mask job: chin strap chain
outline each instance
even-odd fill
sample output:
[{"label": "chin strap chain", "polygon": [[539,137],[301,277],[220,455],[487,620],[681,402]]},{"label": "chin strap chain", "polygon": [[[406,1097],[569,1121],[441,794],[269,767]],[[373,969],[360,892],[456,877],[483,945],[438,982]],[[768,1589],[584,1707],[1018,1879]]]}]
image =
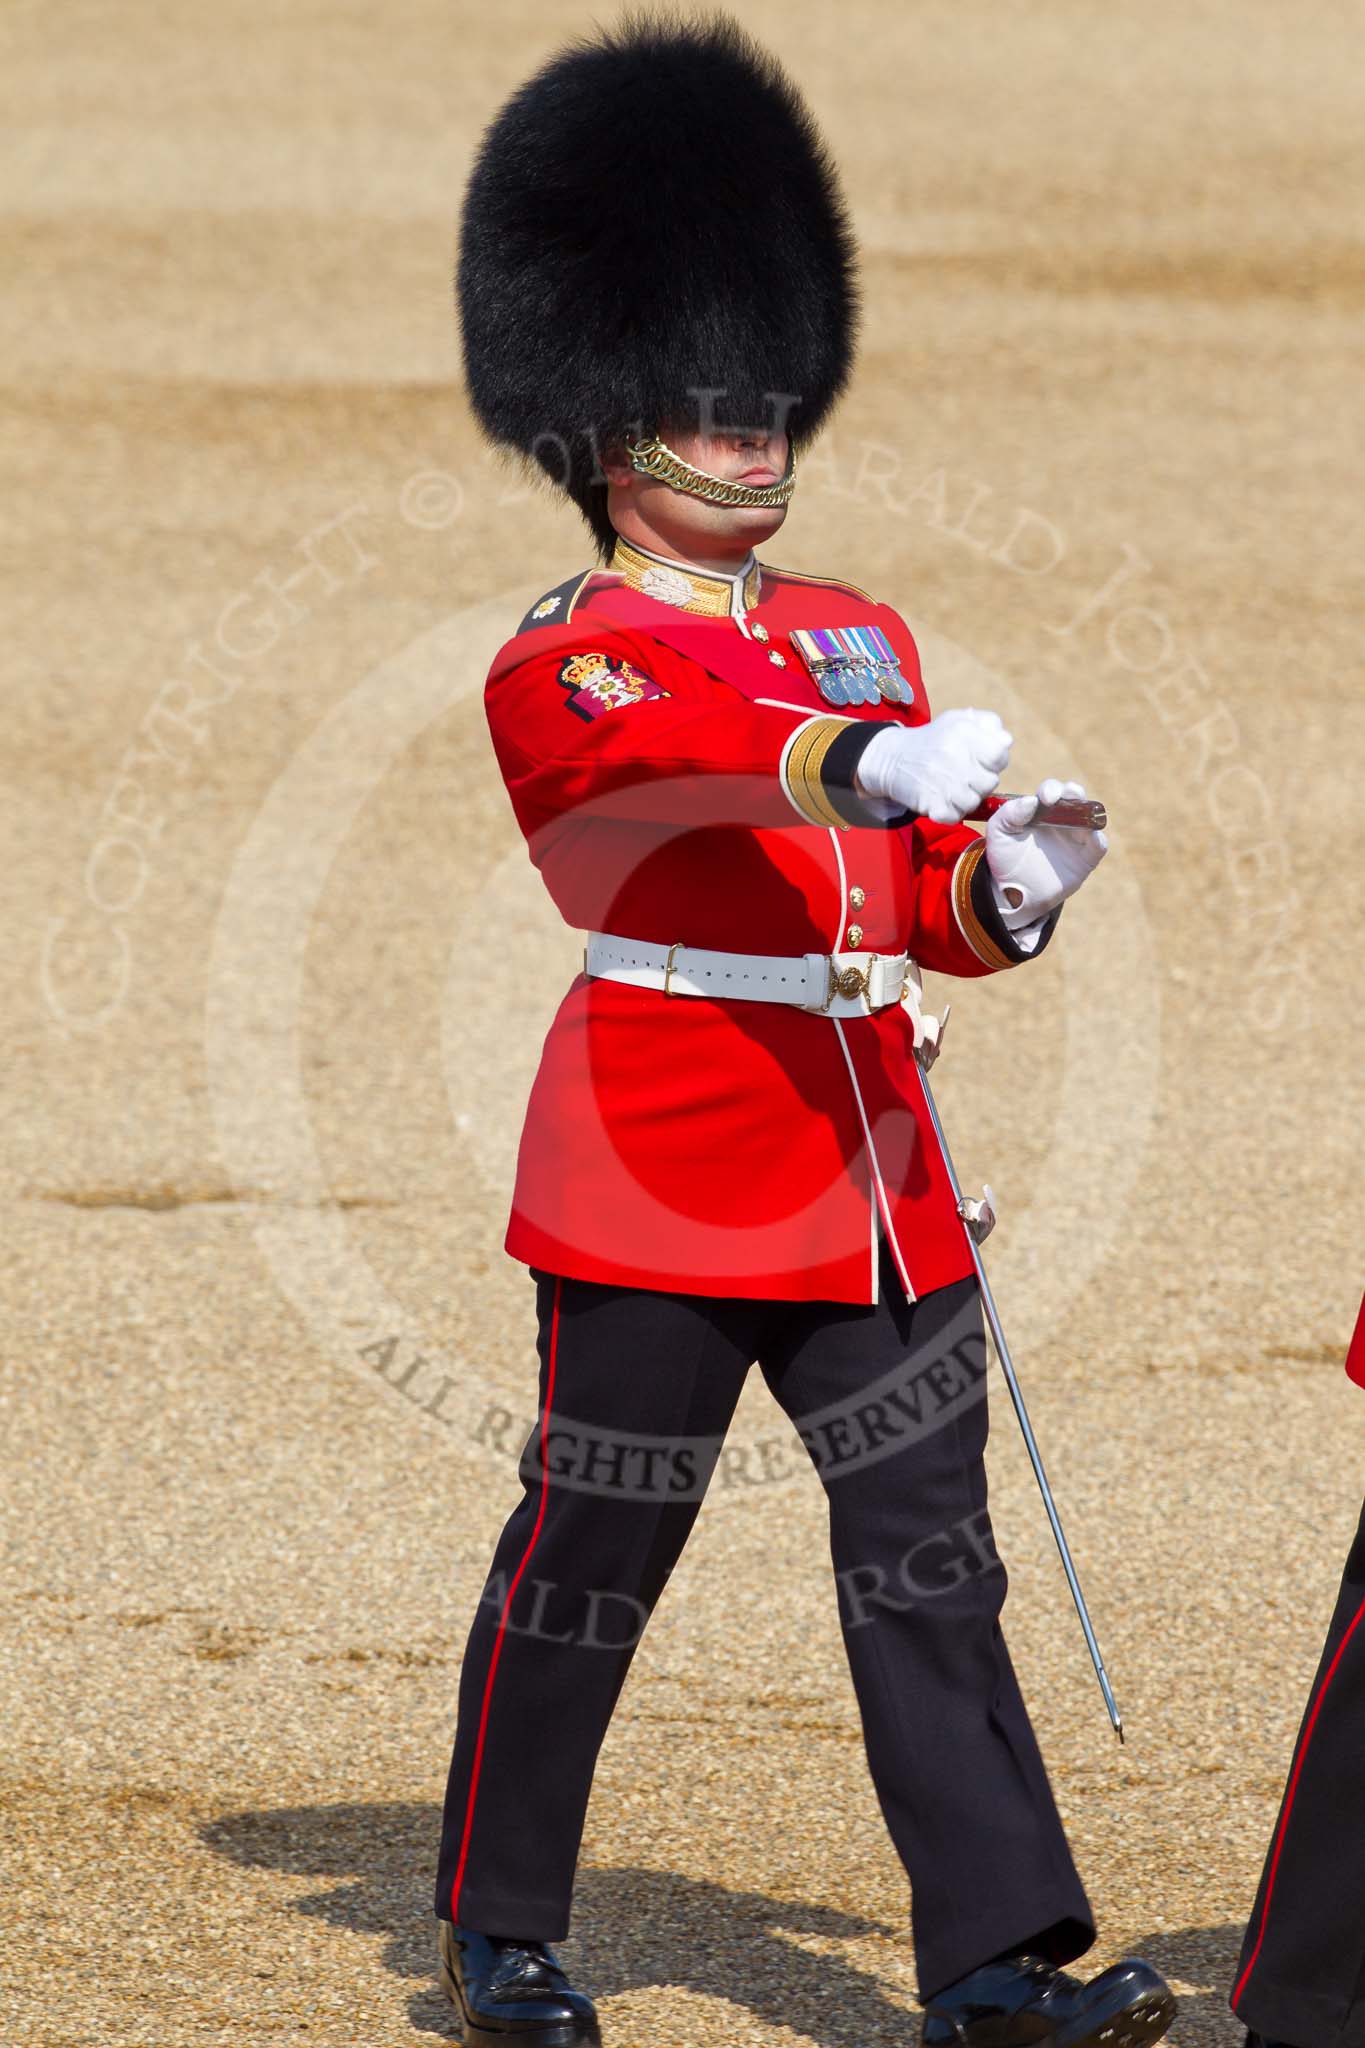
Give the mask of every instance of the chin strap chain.
[{"label": "chin strap chain", "polygon": [[773,507],[786,505],[795,490],[795,454],[789,447],[786,471],[779,481],[771,485],[755,486],[717,477],[686,462],[656,436],[627,445],[631,467],[641,474],[656,478],[672,488],[715,504],[743,507]]}]

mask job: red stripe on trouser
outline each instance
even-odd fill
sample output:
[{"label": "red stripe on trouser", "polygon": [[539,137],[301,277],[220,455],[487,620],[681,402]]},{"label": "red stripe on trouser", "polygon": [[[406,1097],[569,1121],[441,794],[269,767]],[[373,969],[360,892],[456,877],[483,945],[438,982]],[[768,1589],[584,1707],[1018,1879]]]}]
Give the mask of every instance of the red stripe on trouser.
[{"label": "red stripe on trouser", "polygon": [[1285,1798],[1285,1802],[1273,1848],[1257,1939],[1250,1958],[1233,1992],[1231,2003],[1235,2009],[1260,1953],[1286,1832],[1293,1806],[1304,1761],[1325,1696],[1353,1634],[1365,1615],[1365,1601],[1362,1601],[1346,1631],[1317,1691],[1301,1740]]},{"label": "red stripe on trouser", "polygon": [[515,1592],[538,1541],[546,1511],[548,1486],[547,1441],[557,1361],[557,1347],[562,1279],[556,1279],[547,1364],[547,1382],[540,1438],[541,1468],[541,1488],[536,1522],[528,1544],[502,1606],[485,1683],[471,1775],[464,1829],[451,1895],[451,1918],[459,1922],[458,1905],[469,1847],[494,1682],[506,1631],[507,1619]]}]

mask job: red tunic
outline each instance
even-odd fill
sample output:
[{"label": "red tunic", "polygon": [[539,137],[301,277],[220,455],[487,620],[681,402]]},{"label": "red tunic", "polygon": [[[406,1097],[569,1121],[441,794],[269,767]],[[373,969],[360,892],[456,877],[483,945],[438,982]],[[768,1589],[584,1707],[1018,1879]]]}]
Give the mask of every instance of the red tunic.
[{"label": "red tunic", "polygon": [[1349,1375],[1357,1384],[1365,1386],[1365,1298],[1363,1296],[1352,1339],[1348,1351],[1346,1368]]},{"label": "red tunic", "polygon": [[[741,616],[700,617],[629,585],[615,569],[593,572],[545,598],[493,662],[485,698],[494,747],[530,855],[569,925],[658,942],[781,956],[840,950],[908,951],[926,970],[979,976],[1023,957],[994,914],[977,832],[909,818],[883,825],[851,793],[851,769],[862,746],[888,718],[916,725],[930,716],[912,635],[896,613],[848,586],[763,567]],[[588,1280],[717,1296],[875,1301],[878,1212],[904,1285],[915,1296],[966,1276],[972,1265],[925,1106],[908,1012],[895,1004],[870,1016],[836,1019],[777,1004],[679,996],[578,975],[564,997],[545,1042],[522,1133],[507,1251],[530,1266]],[[880,626],[914,689],[914,703],[832,707],[790,642],[793,628]],[[714,594],[718,584],[692,572],[694,588]]]}]

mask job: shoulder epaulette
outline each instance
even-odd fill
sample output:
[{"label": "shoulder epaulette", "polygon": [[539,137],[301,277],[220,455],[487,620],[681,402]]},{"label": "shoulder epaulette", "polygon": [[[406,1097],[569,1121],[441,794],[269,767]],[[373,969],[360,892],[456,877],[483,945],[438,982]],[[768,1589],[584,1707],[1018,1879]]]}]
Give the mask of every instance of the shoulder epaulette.
[{"label": "shoulder epaulette", "polygon": [[783,569],[764,561],[761,566],[765,575],[770,575],[779,580],[839,590],[871,603],[878,602],[870,594],[843,579],[826,577]]},{"label": "shoulder epaulette", "polygon": [[545,625],[563,623],[572,617],[575,604],[599,570],[592,569],[573,575],[544,595],[529,610],[516,630],[517,634]]}]

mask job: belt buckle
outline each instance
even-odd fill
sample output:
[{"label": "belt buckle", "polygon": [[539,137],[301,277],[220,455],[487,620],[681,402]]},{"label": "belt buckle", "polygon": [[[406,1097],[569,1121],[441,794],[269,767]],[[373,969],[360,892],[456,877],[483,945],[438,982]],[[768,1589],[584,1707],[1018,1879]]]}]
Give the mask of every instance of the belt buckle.
[{"label": "belt buckle", "polygon": [[836,995],[848,1000],[867,995],[870,987],[871,967],[865,969],[854,966],[836,969],[832,955],[830,961],[830,988],[825,1007],[827,1011]]},{"label": "belt buckle", "polygon": [[834,955],[822,956],[827,974],[827,986],[824,1001],[817,1005],[803,1005],[809,1014],[827,1015],[836,997],[852,1000],[861,995],[866,995],[870,986],[870,970],[853,966],[837,968]]},{"label": "belt buckle", "polygon": [[806,955],[807,960],[823,964],[826,980],[825,1000],[817,1004],[803,1004],[799,1006],[809,1015],[828,1015],[836,997],[852,1000],[860,996],[870,997],[872,967],[862,968],[856,966],[838,967],[834,955]]}]

